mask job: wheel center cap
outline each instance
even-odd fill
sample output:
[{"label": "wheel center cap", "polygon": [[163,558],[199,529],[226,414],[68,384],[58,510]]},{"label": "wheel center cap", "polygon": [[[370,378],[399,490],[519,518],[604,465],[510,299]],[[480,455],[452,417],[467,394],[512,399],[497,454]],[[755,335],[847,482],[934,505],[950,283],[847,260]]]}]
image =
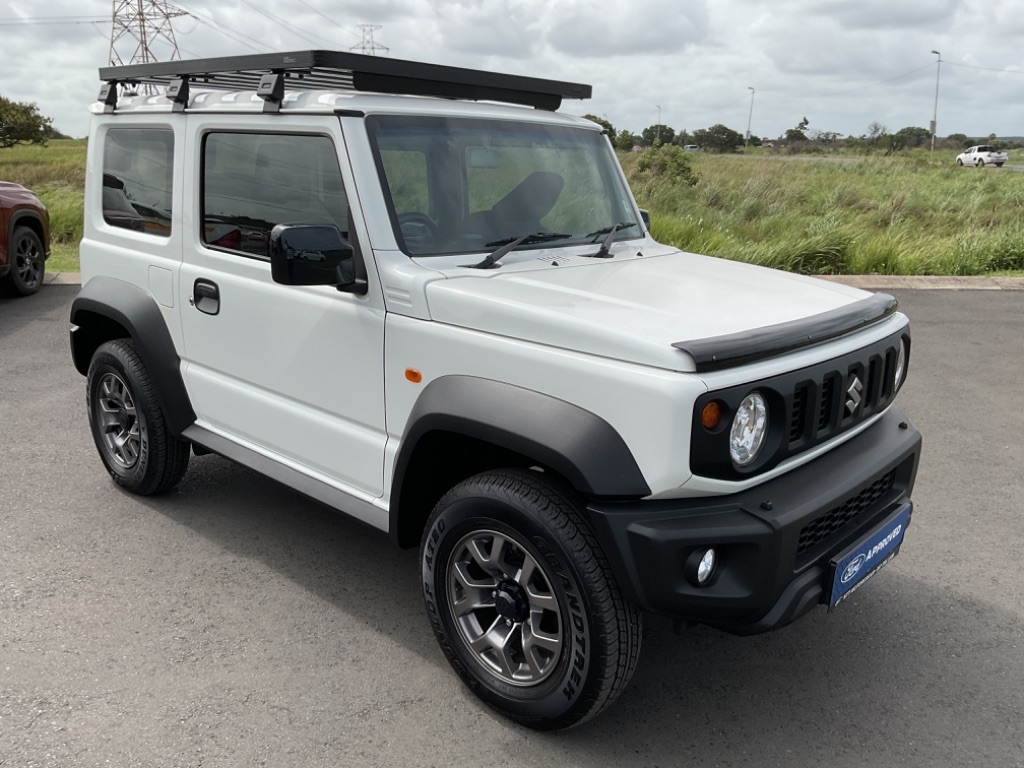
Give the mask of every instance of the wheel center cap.
[{"label": "wheel center cap", "polygon": [[499,585],[495,599],[495,608],[501,617],[517,622],[525,621],[529,614],[529,604],[525,592],[517,582],[507,581]]}]

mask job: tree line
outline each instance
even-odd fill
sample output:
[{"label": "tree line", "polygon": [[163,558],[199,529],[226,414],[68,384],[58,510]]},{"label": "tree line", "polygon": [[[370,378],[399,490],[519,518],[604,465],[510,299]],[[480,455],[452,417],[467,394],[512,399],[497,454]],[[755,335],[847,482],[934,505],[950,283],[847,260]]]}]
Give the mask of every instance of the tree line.
[{"label": "tree line", "polygon": [[[832,149],[849,149],[869,152],[876,151],[888,154],[918,147],[931,147],[931,132],[925,128],[909,126],[891,133],[882,123],[872,122],[864,134],[843,136],[839,133],[811,128],[808,118],[804,117],[776,139],[751,135],[748,140],[744,135],[721,124],[693,131],[682,130],[678,132],[670,126],[659,124],[648,126],[638,134],[625,130],[618,130],[606,119],[592,115],[583,116],[602,126],[615,148],[621,151],[630,151],[637,147],[645,148],[657,145],[699,146],[700,150],[719,153],[736,152],[747,146],[757,147],[766,146],[795,153],[806,152],[822,152]],[[960,132],[941,138],[936,136],[936,148],[961,149],[978,144],[989,144],[1006,149],[1022,147],[1020,142],[999,140],[993,133],[986,137],[971,137]]]}]

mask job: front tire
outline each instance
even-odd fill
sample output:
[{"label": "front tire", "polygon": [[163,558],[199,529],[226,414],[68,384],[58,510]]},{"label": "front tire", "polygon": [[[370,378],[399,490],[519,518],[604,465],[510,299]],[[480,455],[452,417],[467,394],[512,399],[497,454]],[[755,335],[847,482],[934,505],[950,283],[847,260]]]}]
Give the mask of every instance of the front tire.
[{"label": "front tire", "polygon": [[962,159],[958,158],[956,161],[957,165],[961,167],[963,167],[964,163],[963,163]]},{"label": "front tire", "polygon": [[45,252],[39,236],[29,227],[22,226],[14,228],[8,248],[9,273],[0,283],[4,293],[16,296],[27,296],[37,292],[43,282],[45,270]]},{"label": "front tire", "polygon": [[190,444],[169,434],[150,375],[129,340],[120,339],[102,344],[92,357],[87,376],[87,399],[90,427],[100,457],[115,483],[139,495],[152,495],[167,491],[179,481],[187,468]]},{"label": "front tire", "polygon": [[439,501],[428,521],[420,552],[424,598],[434,633],[447,660],[471,690],[486,703],[524,726],[545,730],[574,726],[597,715],[622,692],[634,672],[640,649],[641,613],[623,597],[582,509],[569,490],[531,471],[505,470],[480,474],[457,485]]}]

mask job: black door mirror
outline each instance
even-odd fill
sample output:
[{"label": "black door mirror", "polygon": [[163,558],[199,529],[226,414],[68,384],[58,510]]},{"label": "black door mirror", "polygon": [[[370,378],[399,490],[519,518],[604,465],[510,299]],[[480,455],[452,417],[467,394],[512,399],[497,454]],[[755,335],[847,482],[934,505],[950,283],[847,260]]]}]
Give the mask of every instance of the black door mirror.
[{"label": "black door mirror", "polygon": [[329,225],[279,224],[272,229],[268,246],[271,263],[272,278],[275,282],[287,285],[329,285],[344,286],[354,284],[356,277],[356,272],[353,247],[343,239],[337,227]]},{"label": "black door mirror", "polygon": [[646,231],[650,231],[650,215],[647,209],[639,209],[640,215]]}]

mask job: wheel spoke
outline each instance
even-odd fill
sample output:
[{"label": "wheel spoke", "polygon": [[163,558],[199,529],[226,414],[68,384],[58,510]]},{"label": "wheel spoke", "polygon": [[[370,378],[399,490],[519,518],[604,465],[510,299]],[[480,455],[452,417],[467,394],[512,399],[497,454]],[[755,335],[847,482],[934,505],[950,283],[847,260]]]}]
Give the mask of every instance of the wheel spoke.
[{"label": "wheel spoke", "polygon": [[506,628],[507,632],[501,642],[499,647],[496,648],[498,660],[502,674],[509,678],[514,678],[520,664],[514,660],[512,656],[512,641],[515,634],[515,627],[511,628]]},{"label": "wheel spoke", "polygon": [[488,629],[475,638],[469,640],[469,646],[484,662],[493,667],[502,675],[508,679],[513,679],[514,669],[517,665],[512,658],[509,647],[515,628],[507,627],[503,619],[497,617]]},{"label": "wheel spoke", "polygon": [[474,578],[469,572],[467,562],[456,563],[452,573],[454,579],[462,589],[462,595],[453,602],[453,608],[456,615],[460,617],[472,611],[485,608],[493,609],[495,604],[492,593],[497,586],[497,580],[493,577],[483,580]]},{"label": "wheel spoke", "polygon": [[532,557],[527,554],[522,570],[522,576],[520,583],[526,591],[531,608],[537,608],[557,612],[558,608],[557,600],[550,590],[550,586],[546,581],[541,585],[535,584],[534,574],[543,580],[543,572]]},{"label": "wheel spoke", "polygon": [[539,617],[538,613],[532,613],[530,621],[523,624],[523,647],[528,653],[531,649],[538,648],[548,651],[555,656],[560,651],[562,644],[561,636],[557,633],[553,634],[544,633],[536,628]]},{"label": "wheel spoke", "polygon": [[507,538],[498,534],[494,534],[489,537],[491,542],[490,551],[486,552],[485,545],[486,538],[482,537],[475,538],[467,544],[467,548],[473,558],[480,567],[491,574],[500,573],[510,577],[514,576],[515,572],[505,561],[505,556],[510,543]]}]

